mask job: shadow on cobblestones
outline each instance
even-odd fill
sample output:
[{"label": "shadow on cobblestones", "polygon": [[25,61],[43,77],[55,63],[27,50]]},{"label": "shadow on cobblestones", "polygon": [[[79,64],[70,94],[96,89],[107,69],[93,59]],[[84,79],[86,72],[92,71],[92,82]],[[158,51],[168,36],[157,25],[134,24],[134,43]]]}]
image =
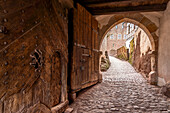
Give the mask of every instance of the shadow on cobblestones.
[{"label": "shadow on cobblestones", "polygon": [[87,90],[80,95],[78,97],[75,102],[71,104],[71,107],[75,109],[74,110],[73,113],[170,113],[170,103],[169,98],[163,95],[158,93],[159,92],[159,88],[155,86],[151,85],[149,85],[145,79],[140,74],[136,72],[132,66],[127,62],[126,61],[122,61],[113,57],[110,57],[111,65],[111,66],[108,71],[103,73],[103,79],[102,83],[98,84]]}]

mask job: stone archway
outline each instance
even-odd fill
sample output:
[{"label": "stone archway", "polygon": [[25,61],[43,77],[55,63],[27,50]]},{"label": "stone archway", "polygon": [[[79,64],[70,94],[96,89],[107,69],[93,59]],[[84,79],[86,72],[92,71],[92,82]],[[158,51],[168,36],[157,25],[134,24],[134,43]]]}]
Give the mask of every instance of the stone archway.
[{"label": "stone archway", "polygon": [[99,42],[100,40],[99,46],[98,48],[100,49],[102,42],[104,38],[108,31],[116,25],[123,22],[127,22],[132,23],[139,26],[142,30],[143,29],[148,36],[151,43],[152,49],[151,47],[152,52],[150,53],[151,55],[151,71],[149,75],[149,82],[152,84],[157,84],[157,72],[158,52],[158,36],[156,34],[156,30],[157,32],[158,28],[155,23],[154,23],[149,19],[143,15],[139,13],[133,13],[129,14],[117,14],[112,16],[109,20],[106,26],[105,24],[99,31]]}]

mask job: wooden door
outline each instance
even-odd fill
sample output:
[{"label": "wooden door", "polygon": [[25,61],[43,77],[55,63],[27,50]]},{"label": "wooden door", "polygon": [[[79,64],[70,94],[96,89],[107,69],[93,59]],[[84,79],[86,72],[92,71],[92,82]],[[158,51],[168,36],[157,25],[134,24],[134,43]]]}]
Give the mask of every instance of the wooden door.
[{"label": "wooden door", "polygon": [[[62,7],[61,3],[57,0],[0,0],[0,101],[0,113],[35,113],[40,112],[47,113],[51,113],[51,108],[60,103],[61,91],[61,59],[60,55],[54,51],[58,50],[62,55],[62,66],[64,65],[66,68],[67,62],[68,51],[67,44],[68,37],[67,28],[67,10]],[[67,94],[66,79],[62,84],[62,101],[67,101]],[[62,77],[65,78],[67,73],[63,71]]]},{"label": "wooden door", "polygon": [[89,72],[88,74],[89,70],[89,64],[88,66],[89,62],[89,50],[87,49],[83,49],[83,52],[81,60],[82,64],[82,69],[83,67],[82,72],[82,85],[87,84],[85,83],[89,82]]},{"label": "wooden door", "polygon": [[72,63],[70,67],[71,68],[70,75],[71,93],[77,92],[78,91],[82,89],[90,86],[93,85],[98,82],[99,76],[98,78],[99,72],[100,71],[96,68],[99,67],[99,59],[98,55],[99,51],[97,47],[98,47],[98,23],[96,19],[83,7],[81,5],[77,4],[77,9],[74,9],[71,16],[73,16],[71,19],[73,24],[71,28],[69,28],[73,30],[72,31],[71,35],[73,35],[72,37],[73,47],[72,51],[68,52],[72,55],[70,58],[70,62]]}]

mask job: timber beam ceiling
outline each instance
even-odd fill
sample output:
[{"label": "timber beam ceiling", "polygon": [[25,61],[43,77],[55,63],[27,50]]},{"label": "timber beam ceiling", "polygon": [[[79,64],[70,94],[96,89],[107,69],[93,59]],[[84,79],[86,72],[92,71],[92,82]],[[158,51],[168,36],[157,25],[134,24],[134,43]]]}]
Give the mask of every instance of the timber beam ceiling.
[{"label": "timber beam ceiling", "polygon": [[75,3],[79,3],[83,6],[90,12],[94,15],[99,15],[114,14],[118,13],[135,12],[145,12],[160,11],[164,11],[166,9],[167,5],[167,4],[169,0],[74,0]]}]

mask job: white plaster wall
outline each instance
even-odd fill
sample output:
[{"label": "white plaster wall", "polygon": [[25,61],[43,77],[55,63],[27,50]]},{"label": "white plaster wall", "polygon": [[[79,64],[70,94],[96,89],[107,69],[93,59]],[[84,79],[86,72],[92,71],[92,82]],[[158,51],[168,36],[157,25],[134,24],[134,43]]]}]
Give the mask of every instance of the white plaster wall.
[{"label": "white plaster wall", "polygon": [[133,38],[133,35],[131,38],[126,41],[126,48],[128,48],[130,52],[130,44],[130,43]]},{"label": "white plaster wall", "polygon": [[158,73],[159,77],[165,78],[164,79],[166,83],[169,83],[170,81],[170,1],[167,6],[167,9],[165,10],[163,15],[161,19],[160,20],[160,32],[159,43],[158,58]]}]

